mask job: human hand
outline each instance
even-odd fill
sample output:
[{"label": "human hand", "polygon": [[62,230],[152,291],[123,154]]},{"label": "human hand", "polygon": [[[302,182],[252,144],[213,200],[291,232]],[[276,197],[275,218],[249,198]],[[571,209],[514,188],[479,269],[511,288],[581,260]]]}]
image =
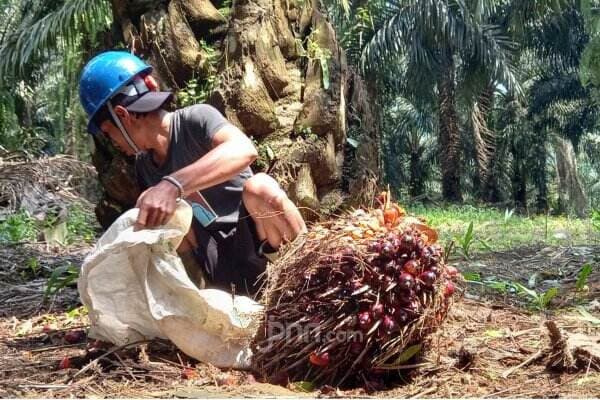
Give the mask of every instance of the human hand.
[{"label": "human hand", "polygon": [[134,229],[136,230],[164,225],[171,217],[175,210],[179,193],[177,187],[167,181],[163,180],[156,185],[144,191],[138,198],[136,206],[140,210],[138,216]]}]

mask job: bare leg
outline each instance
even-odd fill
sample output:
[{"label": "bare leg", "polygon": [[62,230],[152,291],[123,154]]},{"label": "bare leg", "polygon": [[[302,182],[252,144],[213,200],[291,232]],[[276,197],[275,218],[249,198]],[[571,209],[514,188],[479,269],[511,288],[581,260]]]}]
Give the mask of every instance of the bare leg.
[{"label": "bare leg", "polygon": [[177,252],[180,254],[192,251],[193,250],[198,246],[194,230],[191,226],[190,228],[180,245],[177,249]]},{"label": "bare leg", "polygon": [[194,230],[191,226],[190,229],[184,238],[177,250],[177,252],[180,257],[188,275],[194,284],[201,289],[205,287],[206,283],[204,272],[204,268],[198,261],[194,252],[194,251],[198,246]]}]

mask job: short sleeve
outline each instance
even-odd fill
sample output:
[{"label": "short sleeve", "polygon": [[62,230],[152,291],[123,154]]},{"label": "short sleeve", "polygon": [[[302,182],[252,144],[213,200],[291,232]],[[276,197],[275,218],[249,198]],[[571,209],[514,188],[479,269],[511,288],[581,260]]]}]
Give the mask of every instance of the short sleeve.
[{"label": "short sleeve", "polygon": [[214,135],[223,127],[231,124],[217,109],[210,105],[206,104],[200,104],[188,107],[185,111],[187,124],[186,125],[187,129],[191,130],[191,134],[202,142],[206,146],[210,148]]}]

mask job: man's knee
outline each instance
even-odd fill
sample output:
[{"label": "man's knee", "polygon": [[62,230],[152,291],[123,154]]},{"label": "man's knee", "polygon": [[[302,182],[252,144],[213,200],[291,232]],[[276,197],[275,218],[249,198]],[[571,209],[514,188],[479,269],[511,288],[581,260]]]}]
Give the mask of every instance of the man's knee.
[{"label": "man's knee", "polygon": [[180,254],[192,251],[198,247],[198,245],[197,241],[193,227],[190,227],[189,231],[183,239],[178,248],[177,247],[177,252]]},{"label": "man's knee", "polygon": [[252,198],[259,198],[264,201],[275,207],[282,206],[284,201],[287,197],[285,193],[281,188],[275,179],[264,173],[259,173],[248,179],[244,185],[243,194],[244,199],[248,200]]}]

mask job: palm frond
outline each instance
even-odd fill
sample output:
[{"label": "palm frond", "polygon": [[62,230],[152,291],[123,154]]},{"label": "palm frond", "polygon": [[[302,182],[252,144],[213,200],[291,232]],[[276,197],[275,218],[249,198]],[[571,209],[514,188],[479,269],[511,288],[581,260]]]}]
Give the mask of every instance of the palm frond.
[{"label": "palm frond", "polygon": [[97,32],[108,27],[111,19],[110,3],[106,0],[73,0],[64,2],[60,8],[47,14],[40,19],[24,19],[17,29],[5,38],[4,42],[0,44],[0,78],[9,75],[19,76],[24,73],[26,65],[36,58],[47,57],[60,51],[61,46],[70,45],[77,41],[80,34],[86,35],[93,39]]},{"label": "palm frond", "polygon": [[[474,16],[463,1],[442,2],[434,0],[419,0],[403,1],[396,0],[396,3],[392,2],[389,8],[394,14],[373,36],[362,52],[360,63],[361,69],[365,71],[378,68],[382,63],[392,63],[400,54],[431,76],[435,76],[435,72],[441,60],[447,52],[475,58],[490,74],[490,78],[501,81],[507,88],[519,91],[519,81],[512,60],[514,49],[513,43],[500,30],[497,26],[485,23],[479,23],[480,16]],[[480,15],[484,11],[477,11]]]}]

